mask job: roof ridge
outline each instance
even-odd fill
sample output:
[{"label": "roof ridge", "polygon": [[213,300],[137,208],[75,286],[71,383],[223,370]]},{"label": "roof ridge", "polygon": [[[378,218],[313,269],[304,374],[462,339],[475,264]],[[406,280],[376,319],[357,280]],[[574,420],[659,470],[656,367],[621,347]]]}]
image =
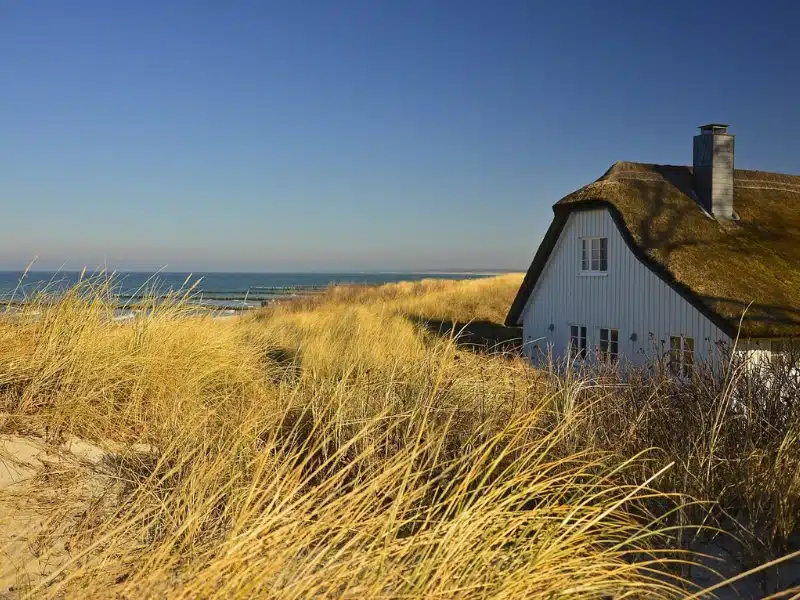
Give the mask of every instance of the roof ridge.
[{"label": "roof ridge", "polygon": [[635,179],[657,181],[665,180],[663,176],[659,174],[649,173],[641,171],[629,170],[625,170],[621,171],[614,172],[614,179]]},{"label": "roof ridge", "polygon": [[760,183],[768,183],[771,185],[749,185],[745,183],[741,183],[734,179],[737,189],[744,190],[753,190],[781,192],[788,192],[794,194],[800,194],[800,185],[789,183],[782,183],[775,181],[770,181],[764,180]]},{"label": "roof ridge", "polygon": [[[794,193],[800,193],[800,184],[796,184],[787,182],[782,182],[764,179],[765,180],[761,180],[733,177],[737,188],[742,189],[746,189],[768,191],[786,191]],[[765,185],[753,185],[755,184],[767,184]]]}]

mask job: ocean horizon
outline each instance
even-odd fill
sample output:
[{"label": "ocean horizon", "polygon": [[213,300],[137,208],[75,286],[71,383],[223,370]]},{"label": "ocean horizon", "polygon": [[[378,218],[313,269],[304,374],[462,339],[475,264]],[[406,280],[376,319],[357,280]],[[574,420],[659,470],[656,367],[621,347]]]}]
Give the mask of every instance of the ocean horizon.
[{"label": "ocean horizon", "polygon": [[[191,289],[193,301],[222,308],[253,308],[273,300],[288,296],[321,291],[331,285],[346,284],[376,285],[406,281],[419,281],[423,279],[474,279],[492,276],[505,271],[452,271],[320,272],[282,272],[246,273],[226,272],[110,271],[103,274],[93,274],[87,270],[83,277],[110,277],[113,292],[121,299],[135,299],[144,295],[160,297],[172,292]],[[24,301],[43,291],[56,295],[80,282],[81,271],[8,271],[0,271],[0,301]]]}]

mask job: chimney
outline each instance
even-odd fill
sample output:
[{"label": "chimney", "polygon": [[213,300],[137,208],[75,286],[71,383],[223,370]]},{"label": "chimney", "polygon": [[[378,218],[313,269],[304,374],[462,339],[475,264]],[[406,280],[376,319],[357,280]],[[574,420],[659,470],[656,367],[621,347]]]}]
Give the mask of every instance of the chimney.
[{"label": "chimney", "polygon": [[722,124],[707,124],[700,127],[700,133],[694,137],[693,166],[693,185],[698,201],[705,210],[719,220],[734,220],[733,193],[734,167],[734,136],[727,132],[729,126]]}]

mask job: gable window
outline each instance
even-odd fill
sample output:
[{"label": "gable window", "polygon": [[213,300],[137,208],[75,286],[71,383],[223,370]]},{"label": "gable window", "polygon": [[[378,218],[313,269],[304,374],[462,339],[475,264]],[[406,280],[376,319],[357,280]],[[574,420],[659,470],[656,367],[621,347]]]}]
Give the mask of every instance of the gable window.
[{"label": "gable window", "polygon": [[587,328],[584,326],[572,325],[570,328],[569,355],[570,360],[581,359],[585,359],[587,350]]},{"label": "gable window", "polygon": [[672,374],[687,377],[691,372],[694,361],[694,342],[693,338],[682,336],[670,336],[670,350],[669,367]]},{"label": "gable window", "polygon": [[618,347],[619,333],[617,329],[604,328],[600,328],[598,353],[601,360],[608,361],[612,363],[616,363],[618,359]]},{"label": "gable window", "polygon": [[590,238],[581,238],[581,271],[584,273],[606,273],[608,270],[608,238],[602,237],[594,237]]}]

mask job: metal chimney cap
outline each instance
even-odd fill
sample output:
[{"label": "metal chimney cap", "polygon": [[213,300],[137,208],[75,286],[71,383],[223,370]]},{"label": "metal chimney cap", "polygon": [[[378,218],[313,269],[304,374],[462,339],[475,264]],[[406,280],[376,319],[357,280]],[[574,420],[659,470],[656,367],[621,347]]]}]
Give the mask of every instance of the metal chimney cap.
[{"label": "metal chimney cap", "polygon": [[709,124],[698,126],[702,133],[723,134],[727,134],[727,130],[729,125],[725,124],[711,123]]}]

